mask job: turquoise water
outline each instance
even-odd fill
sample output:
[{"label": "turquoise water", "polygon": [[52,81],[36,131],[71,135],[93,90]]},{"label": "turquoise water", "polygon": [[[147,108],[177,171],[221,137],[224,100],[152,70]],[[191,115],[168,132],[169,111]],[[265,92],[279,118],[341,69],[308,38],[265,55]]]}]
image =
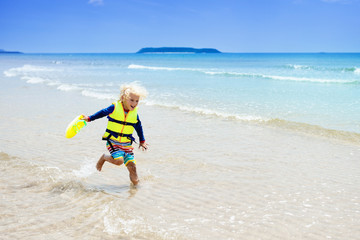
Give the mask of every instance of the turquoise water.
[{"label": "turquoise water", "polygon": [[322,128],[360,133],[360,54],[356,53],[264,54],[232,54],[227,54],[44,54],[0,55],[0,62],[3,73],[2,78],[6,81],[25,81],[29,84],[41,84],[63,91],[74,91],[86,97],[105,99],[115,99],[123,82],[140,81],[151,93],[144,103],[150,105],[157,105],[189,112],[245,121],[264,123],[279,121],[284,124],[293,123],[305,124],[304,126],[318,126]]}]

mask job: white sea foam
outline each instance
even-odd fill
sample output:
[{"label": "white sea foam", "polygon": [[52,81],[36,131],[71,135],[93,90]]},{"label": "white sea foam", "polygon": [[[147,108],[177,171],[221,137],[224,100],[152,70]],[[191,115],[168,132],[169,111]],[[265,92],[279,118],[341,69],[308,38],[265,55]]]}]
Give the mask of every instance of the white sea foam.
[{"label": "white sea foam", "polygon": [[358,69],[357,67],[346,67],[328,66],[311,66],[296,64],[288,64],[284,67],[297,70],[313,70],[321,72],[343,72],[341,73],[348,72],[354,72],[356,73]]},{"label": "white sea foam", "polygon": [[202,71],[201,69],[189,68],[181,68],[163,67],[158,67],[148,66],[132,64],[127,67],[130,69],[140,69],[157,70],[175,71]]},{"label": "white sea foam", "polygon": [[57,81],[48,81],[46,84],[49,86],[57,86],[61,84],[61,82]]},{"label": "white sea foam", "polygon": [[45,72],[58,71],[55,69],[46,67],[31,65],[26,64],[24,66],[16,68],[11,68],[7,70],[4,71],[4,75],[8,77],[11,77],[24,75],[28,73],[39,72]]},{"label": "white sea foam", "polygon": [[292,66],[296,69],[310,69],[310,67],[305,65],[296,65],[296,64]]},{"label": "white sea foam", "polygon": [[33,84],[44,84],[50,86],[57,86],[61,84],[59,81],[55,81],[47,79],[46,79],[39,77],[24,76],[20,78],[26,81],[26,83]]},{"label": "white sea foam", "polygon": [[6,70],[3,72],[6,77],[12,77],[17,76],[17,72],[12,68],[13,69]]},{"label": "white sea foam", "polygon": [[111,82],[108,83],[79,83],[73,84],[80,87],[93,87],[98,88],[109,87],[113,87],[117,85]]},{"label": "white sea foam", "polygon": [[[55,80],[51,80],[46,74],[54,71],[58,71],[58,70],[51,68],[41,66],[29,65],[27,64],[17,68],[11,68],[7,70],[4,71],[4,75],[7,77],[15,77],[17,76],[26,81],[26,83],[33,84],[45,84],[49,86],[55,86],[60,85],[60,82]],[[45,77],[41,76],[45,74]]]},{"label": "white sea foam", "polygon": [[74,175],[80,178],[85,178],[91,175],[96,172],[96,169],[94,168],[95,162],[88,159],[85,159],[85,160],[81,166],[79,170],[73,170]]},{"label": "white sea foam", "polygon": [[62,84],[56,88],[59,90],[64,91],[73,91],[82,90],[81,88],[75,85],[71,84]]},{"label": "white sea foam", "polygon": [[175,70],[177,69],[165,67],[154,67],[148,66],[138,65],[132,64],[127,67],[130,69],[142,69],[157,70]]},{"label": "white sea foam", "polygon": [[100,92],[88,90],[83,90],[81,93],[83,96],[95,98],[103,100],[111,100],[116,99],[117,96],[115,94]]},{"label": "white sea foam", "polygon": [[309,82],[318,83],[353,83],[360,82],[357,80],[351,80],[331,79],[326,79],[312,78],[302,77],[282,76],[275,75],[257,74],[250,73],[232,72],[205,72],[206,74],[215,75],[219,75],[232,76],[234,77],[239,76],[244,77],[259,78],[276,80],[287,81]]},{"label": "white sea foam", "polygon": [[116,99],[117,95],[113,94],[113,88],[117,85],[112,82],[100,83],[66,83],[51,79],[52,75],[47,74],[48,72],[57,71],[57,70],[52,68],[32,65],[24,65],[21,67],[15,68],[11,68],[3,72],[6,77],[13,77],[18,76],[27,83],[32,84],[43,84],[49,86],[54,87],[58,90],[67,92],[72,91],[79,91],[83,96],[95,98],[103,100],[104,99],[109,100]]},{"label": "white sea foam", "polygon": [[185,112],[189,112],[204,115],[214,116],[227,119],[232,119],[241,121],[262,122],[270,120],[259,116],[244,115],[240,115],[223,112],[218,111],[210,109],[200,108],[196,107],[182,106],[174,104],[163,103],[154,101],[144,100],[144,104],[151,106],[157,106],[169,108],[178,109]]},{"label": "white sea foam", "polygon": [[287,64],[286,66],[287,68],[300,69],[304,69],[309,70],[307,69],[312,69],[312,68],[311,66],[296,64]]},{"label": "white sea foam", "polygon": [[263,74],[263,78],[267,78],[276,80],[289,81],[309,82],[318,83],[349,83],[358,82],[355,80],[350,80],[332,79],[322,79],[316,78],[298,77],[282,76],[264,75]]},{"label": "white sea foam", "polygon": [[355,74],[359,74],[360,76],[360,68],[356,67],[354,71]]},{"label": "white sea foam", "polygon": [[213,71],[204,71],[205,74],[212,75],[220,75],[234,77],[253,77],[251,78],[257,77],[261,78],[265,76],[261,74],[248,73],[236,72],[229,71],[231,72],[221,71],[217,72]]},{"label": "white sea foam", "polygon": [[[177,71],[197,71],[209,75],[219,75],[227,77],[240,77],[259,78],[276,80],[287,81],[309,82],[316,83],[355,83],[360,81],[354,80],[330,79],[312,78],[304,77],[282,76],[277,75],[273,75],[254,73],[241,72],[227,71],[218,71],[208,70],[196,68],[179,68],[161,67],[157,67],[138,65],[132,64],[127,67],[130,69],[143,69],[154,70]],[[310,68],[309,66],[297,65],[290,65],[294,68],[301,69],[306,69]],[[356,69],[354,72],[360,74],[360,69]]]},{"label": "white sea foam", "polygon": [[29,77],[25,76],[20,79],[26,80],[27,83],[35,84],[44,83],[48,80],[45,80],[45,79],[38,77]]}]

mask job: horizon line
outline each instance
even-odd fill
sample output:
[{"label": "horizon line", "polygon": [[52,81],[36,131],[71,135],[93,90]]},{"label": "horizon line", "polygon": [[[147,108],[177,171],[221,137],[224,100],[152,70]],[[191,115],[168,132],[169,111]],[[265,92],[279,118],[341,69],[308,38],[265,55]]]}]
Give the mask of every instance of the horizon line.
[{"label": "horizon line", "polygon": [[231,52],[209,53],[196,53],[188,52],[190,53],[184,52],[170,52],[148,53],[126,52],[30,52],[12,51],[8,51],[8,53],[6,52],[0,52],[0,54],[7,54],[11,55],[15,54],[192,54],[199,55],[204,54],[208,55],[219,54],[317,54],[338,53],[360,53],[360,51],[358,52],[342,51],[344,52],[338,51],[310,51],[296,52],[298,51],[290,52],[292,51],[286,52],[278,52],[274,51],[264,52],[258,51],[260,52],[251,52],[253,51],[245,52]]}]

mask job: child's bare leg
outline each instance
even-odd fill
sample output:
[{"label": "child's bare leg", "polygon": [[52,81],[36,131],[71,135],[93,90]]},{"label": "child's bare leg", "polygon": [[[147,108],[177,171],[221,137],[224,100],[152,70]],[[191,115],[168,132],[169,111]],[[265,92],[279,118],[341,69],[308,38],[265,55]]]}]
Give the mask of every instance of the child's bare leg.
[{"label": "child's bare leg", "polygon": [[106,161],[119,166],[124,162],[122,158],[120,159],[116,159],[118,160],[113,159],[112,156],[110,156],[103,154],[98,161],[96,165],[96,169],[99,171],[101,171],[103,164],[104,166],[105,161]]},{"label": "child's bare leg", "polygon": [[134,162],[130,162],[126,165],[127,167],[129,172],[129,176],[131,181],[134,185],[137,185],[139,181],[138,178],[136,170],[136,166]]}]

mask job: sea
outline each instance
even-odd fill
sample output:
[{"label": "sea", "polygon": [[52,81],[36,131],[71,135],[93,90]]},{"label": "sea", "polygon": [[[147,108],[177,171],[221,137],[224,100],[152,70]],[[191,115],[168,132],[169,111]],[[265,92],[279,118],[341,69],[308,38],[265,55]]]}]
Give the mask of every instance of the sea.
[{"label": "sea", "polygon": [[[282,53],[156,54],[110,53],[102,54],[58,53],[54,54],[0,54],[0,231],[1,239],[251,239],[360,239],[360,53]],[[147,88],[149,95],[139,103],[139,113],[149,150],[142,151],[134,144],[140,182],[138,186],[131,185],[126,167],[106,163],[100,173],[95,168],[97,160],[107,150],[101,138],[106,126],[106,118],[91,122],[72,139],[65,138],[65,128],[79,114],[92,115],[118,99],[121,84],[136,82]]]}]

